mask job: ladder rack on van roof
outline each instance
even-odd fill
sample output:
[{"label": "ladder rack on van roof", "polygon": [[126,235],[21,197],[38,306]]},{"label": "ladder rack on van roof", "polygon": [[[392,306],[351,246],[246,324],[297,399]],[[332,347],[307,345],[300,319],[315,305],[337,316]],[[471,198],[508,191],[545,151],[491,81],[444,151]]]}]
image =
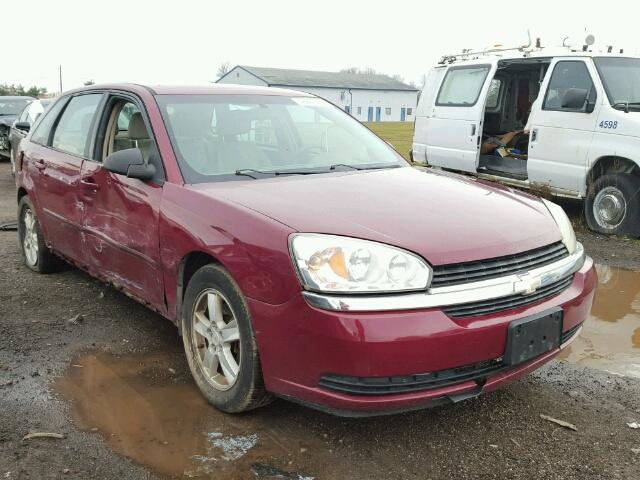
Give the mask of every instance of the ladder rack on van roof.
[{"label": "ladder rack on van roof", "polygon": [[[503,48],[501,45],[497,45],[492,48],[478,51],[473,51],[470,49],[464,49],[460,54],[444,55],[438,63],[440,65],[448,65],[460,61],[464,61],[478,59],[485,56],[500,56],[501,53],[508,52],[520,52],[523,58],[529,57],[534,53],[543,51],[545,47],[541,47],[541,39],[537,37],[535,46],[532,46],[530,31],[526,31],[529,39],[528,44],[520,46]],[[570,53],[593,53],[589,48],[595,41],[594,35],[587,35],[585,42],[580,48],[566,43],[569,37],[564,38],[561,48]],[[607,46],[606,54],[610,54],[615,53],[612,46]],[[620,54],[624,54],[624,49],[619,49]]]}]

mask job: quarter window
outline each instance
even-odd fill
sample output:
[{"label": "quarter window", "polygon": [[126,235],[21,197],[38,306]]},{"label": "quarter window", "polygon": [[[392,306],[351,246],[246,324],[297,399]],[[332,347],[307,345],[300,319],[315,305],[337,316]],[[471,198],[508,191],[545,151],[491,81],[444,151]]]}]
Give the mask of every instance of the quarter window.
[{"label": "quarter window", "polygon": [[436,105],[441,106],[453,106],[466,107],[475,105],[478,99],[490,68],[487,64],[478,66],[451,67],[448,71],[441,86],[437,99]]},{"label": "quarter window", "polygon": [[60,99],[46,111],[45,115],[39,122],[31,138],[31,141],[48,147],[52,128],[61,111],[67,103],[65,99]]},{"label": "quarter window", "polygon": [[54,132],[52,146],[57,149],[78,156],[86,156],[86,151],[88,147],[90,130],[98,106],[103,94],[88,94],[77,96],[72,98],[62,115]]},{"label": "quarter window", "polygon": [[499,78],[495,78],[491,80],[488,91],[486,105],[486,109],[495,110],[499,105],[501,88],[502,86],[502,82]]},{"label": "quarter window", "polygon": [[[556,64],[549,82],[543,106],[543,110],[556,110],[576,112],[586,112],[587,104],[595,102],[595,89],[590,75],[584,62],[580,61],[561,61]],[[587,100],[580,109],[562,107],[564,97],[568,91],[571,90],[583,90],[587,92]]]}]

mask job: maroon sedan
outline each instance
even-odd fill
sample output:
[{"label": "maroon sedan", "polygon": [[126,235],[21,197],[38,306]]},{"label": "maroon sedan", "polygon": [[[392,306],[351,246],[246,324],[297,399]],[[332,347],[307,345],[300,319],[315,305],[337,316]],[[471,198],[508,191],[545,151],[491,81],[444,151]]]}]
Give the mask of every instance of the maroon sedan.
[{"label": "maroon sedan", "polygon": [[502,187],[447,173],[412,168],[388,145],[347,114],[317,97],[294,91],[226,85],[198,88],[109,85],[88,87],[61,95],[21,144],[18,162],[19,236],[27,267],[42,273],[54,271],[63,259],[114,285],[175,323],[183,338],[187,359],[198,386],[213,405],[226,412],[239,412],[266,404],[275,394],[342,415],[368,415],[413,409],[466,399],[494,389],[547,362],[576,337],[591,307],[596,280],[593,263],[576,240],[568,218],[557,205]]}]

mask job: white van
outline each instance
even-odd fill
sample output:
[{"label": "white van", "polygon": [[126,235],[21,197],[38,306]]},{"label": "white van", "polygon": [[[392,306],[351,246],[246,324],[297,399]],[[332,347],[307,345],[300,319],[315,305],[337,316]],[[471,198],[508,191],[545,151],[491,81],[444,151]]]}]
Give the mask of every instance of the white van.
[{"label": "white van", "polygon": [[640,58],[619,53],[593,53],[586,44],[580,51],[567,47],[553,52],[545,49],[524,47],[508,50],[496,50],[446,57],[429,74],[418,104],[412,152],[414,161],[538,191],[550,192],[555,195],[585,199],[585,215],[590,228],[601,233],[640,236]]}]

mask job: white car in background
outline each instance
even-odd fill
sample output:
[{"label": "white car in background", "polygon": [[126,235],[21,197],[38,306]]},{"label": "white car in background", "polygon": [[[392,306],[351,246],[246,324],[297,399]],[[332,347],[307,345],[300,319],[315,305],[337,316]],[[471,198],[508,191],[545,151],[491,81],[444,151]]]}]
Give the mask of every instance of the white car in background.
[{"label": "white car in background", "polygon": [[592,37],[580,48],[564,47],[556,51],[528,46],[511,49],[496,49],[445,57],[429,74],[418,104],[412,152],[414,161],[538,191],[547,191],[555,195],[584,199],[585,215],[590,229],[601,233],[640,236],[640,59],[608,47],[603,54],[591,51]]}]

